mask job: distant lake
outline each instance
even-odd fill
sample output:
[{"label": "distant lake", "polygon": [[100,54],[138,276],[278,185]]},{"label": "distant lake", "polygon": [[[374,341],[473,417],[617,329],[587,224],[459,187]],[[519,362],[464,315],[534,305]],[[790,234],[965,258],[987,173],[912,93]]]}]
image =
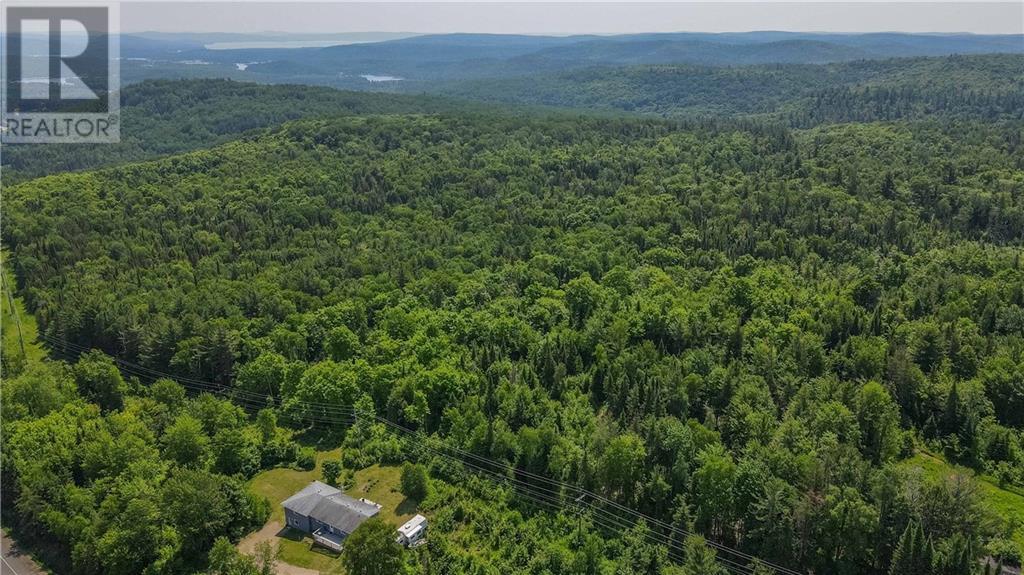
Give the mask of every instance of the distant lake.
[{"label": "distant lake", "polygon": [[382,75],[378,75],[364,74],[360,76],[370,82],[381,82],[400,81],[404,78],[394,76]]}]

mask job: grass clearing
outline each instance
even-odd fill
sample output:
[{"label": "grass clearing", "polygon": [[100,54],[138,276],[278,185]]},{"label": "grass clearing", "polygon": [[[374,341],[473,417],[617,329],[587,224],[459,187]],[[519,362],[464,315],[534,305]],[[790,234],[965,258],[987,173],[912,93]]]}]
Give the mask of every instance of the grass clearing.
[{"label": "grass clearing", "polygon": [[[352,486],[344,490],[349,496],[368,499],[382,505],[380,517],[397,527],[417,513],[415,503],[402,495],[399,488],[401,472],[400,467],[375,465],[355,472]],[[314,469],[306,471],[284,468],[276,468],[259,473],[248,482],[251,491],[265,497],[270,501],[272,509],[269,521],[284,525],[284,512],[280,503],[313,481],[323,479],[321,469],[324,460],[340,458],[341,449],[327,451],[318,452]],[[290,528],[281,530],[275,539],[280,549],[280,561],[296,566],[311,569],[330,574],[345,573],[337,554],[313,545],[312,536]]]},{"label": "grass clearing", "polygon": [[[313,481],[322,479],[321,469],[323,461],[340,457],[341,448],[317,453],[316,466],[311,470],[300,470],[289,468],[277,468],[268,470],[258,474],[249,481],[249,487],[251,491],[268,499],[271,505],[271,514],[268,521],[277,523],[283,527],[285,523],[284,511],[280,503]],[[284,529],[276,539],[280,551],[279,560],[285,563],[326,573],[344,573],[343,569],[337,555],[313,545],[312,536],[293,529]]]},{"label": "grass clearing", "polygon": [[6,251],[0,251],[0,268],[2,268],[2,294],[0,294],[0,333],[2,333],[2,344],[5,354],[12,358],[24,356],[27,365],[41,361],[46,358],[46,351],[37,341],[38,329],[35,317],[27,312],[24,303],[21,298],[14,297],[15,283],[13,273],[5,266],[9,256]]},{"label": "grass clearing", "polygon": [[927,453],[919,452],[913,457],[903,462],[903,465],[920,468],[927,477],[940,479],[957,472],[967,473],[976,479],[985,503],[996,515],[1008,521],[1015,521],[1018,526],[1014,534],[1014,540],[1024,551],[1024,528],[1020,527],[1024,524],[1024,495],[1012,490],[1000,488],[995,480],[989,477],[976,475],[972,470],[951,465],[940,458]]},{"label": "grass clearing", "polygon": [[398,527],[413,517],[416,513],[416,503],[400,493],[400,481],[401,471],[400,467],[375,465],[356,472],[353,487],[345,490],[346,494],[356,498],[365,498],[382,505],[380,517]]},{"label": "grass clearing", "polygon": [[341,574],[345,572],[338,554],[313,544],[312,537],[298,530],[288,528],[277,538],[279,551],[279,560],[288,564],[315,570],[325,574]]},{"label": "grass clearing", "polygon": [[277,468],[268,470],[258,474],[249,481],[249,486],[252,492],[267,498],[272,505],[271,521],[278,521],[284,525],[284,513],[280,503],[313,481],[323,479],[321,470],[322,462],[328,459],[336,459],[340,457],[341,450],[339,448],[329,451],[318,452],[314,469],[306,471],[289,468]]}]

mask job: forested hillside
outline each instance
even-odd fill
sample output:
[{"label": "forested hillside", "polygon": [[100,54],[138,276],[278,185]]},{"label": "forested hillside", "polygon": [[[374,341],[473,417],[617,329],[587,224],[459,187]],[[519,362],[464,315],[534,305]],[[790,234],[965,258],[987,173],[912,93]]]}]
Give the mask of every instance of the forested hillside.
[{"label": "forested hillside", "polygon": [[468,108],[468,106],[437,98],[349,92],[313,86],[276,85],[264,86],[251,83],[204,79],[171,81],[157,80],[126,86],[121,93],[122,140],[116,144],[98,146],[82,145],[5,145],[2,161],[5,183],[57,172],[86,169],[137,161],[211,146],[237,138],[245,133],[299,118],[341,115],[434,112]]},{"label": "forested hillside", "polygon": [[[893,58],[983,54],[1024,54],[1024,35],[943,34],[933,35],[895,33],[865,34],[798,33],[777,31],[736,33],[664,33],[561,36],[463,33],[423,35],[378,42],[323,47],[210,49],[202,44],[213,39],[184,34],[123,36],[122,78],[129,82],[151,79],[210,77],[273,83],[317,84],[364,91],[373,89],[422,91],[431,84],[471,79],[520,78],[587,68],[638,65],[743,66],[759,64],[817,64]],[[374,81],[372,77],[390,77],[392,81]],[[274,39],[287,40],[287,34]]]},{"label": "forested hillside", "polygon": [[770,65],[727,68],[673,65],[614,68],[603,67],[560,73],[452,83],[437,87],[441,93],[484,100],[596,109],[609,109],[679,117],[753,115],[777,120],[796,127],[810,127],[824,123],[888,121],[903,119],[950,118],[982,120],[1021,119],[1024,108],[1024,55],[986,55],[861,61],[822,65]]},{"label": "forested hillside", "polygon": [[[303,460],[288,430],[322,432],[334,413],[376,413],[446,448],[516,467],[508,479],[549,478],[580,486],[622,506],[797,572],[834,574],[977,573],[985,557],[1020,564],[1021,526],[991,505],[969,473],[924,474],[905,460],[929,451],[1016,489],[1024,488],[1024,268],[1024,153],[1020,123],[910,123],[825,126],[799,133],[772,126],[727,127],[655,120],[471,115],[369,116],[298,122],[209,150],[85,173],[52,175],[5,188],[2,229],[22,295],[55,353],[74,361],[82,349],[97,349],[67,368],[25,372],[5,385],[3,494],[10,520],[58,548],[73,573],[185,572],[223,564],[225,542],[261,522],[267,510],[237,491],[237,482],[268,465]],[[431,476],[432,545],[403,556],[409,572],[508,573],[717,574],[774,571],[743,559],[717,563],[699,538],[655,535],[657,524],[578,512],[565,491],[546,491],[565,511],[552,512],[529,490],[503,489],[459,473],[460,465],[428,449],[404,450],[383,425],[362,420],[345,438],[347,468],[416,459]],[[266,397],[273,406],[255,417],[208,395],[189,396],[169,382],[143,387],[156,372],[244,399]],[[134,365],[125,382],[104,353]]]},{"label": "forested hillside", "polygon": [[1005,54],[859,61],[824,65],[770,65],[721,68],[683,65],[589,68],[570,72],[468,81],[440,81],[390,85],[396,91],[431,92],[438,96],[353,92],[306,85],[267,85],[225,80],[148,81],[126,86],[122,94],[122,142],[106,146],[51,145],[47,146],[6,146],[2,159],[6,183],[58,172],[116,165],[212,146],[292,119],[368,114],[435,113],[497,113],[485,103],[502,102],[504,115],[522,115],[539,106],[568,108],[567,113],[616,115],[636,113],[691,119],[712,119],[717,122],[748,118],[802,129],[831,123],[909,120],[988,121],[1021,120],[1024,109],[1024,55]]}]

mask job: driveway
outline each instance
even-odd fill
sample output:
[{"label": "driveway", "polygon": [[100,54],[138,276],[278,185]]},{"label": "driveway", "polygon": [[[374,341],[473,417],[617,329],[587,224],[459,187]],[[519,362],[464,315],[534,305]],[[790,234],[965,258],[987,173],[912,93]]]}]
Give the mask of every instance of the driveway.
[{"label": "driveway", "polygon": [[[241,553],[250,555],[255,553],[255,549],[258,543],[266,541],[275,546],[278,539],[278,533],[282,532],[282,527],[280,523],[276,521],[271,521],[266,524],[258,531],[250,534],[239,542],[238,548]],[[319,571],[289,564],[278,560],[274,569],[278,575],[320,575]]]}]

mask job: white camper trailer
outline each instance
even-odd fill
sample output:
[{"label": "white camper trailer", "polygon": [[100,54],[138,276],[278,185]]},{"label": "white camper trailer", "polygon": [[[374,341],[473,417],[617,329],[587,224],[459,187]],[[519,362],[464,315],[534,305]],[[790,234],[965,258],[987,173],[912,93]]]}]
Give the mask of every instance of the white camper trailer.
[{"label": "white camper trailer", "polygon": [[396,541],[402,545],[408,547],[412,547],[417,545],[425,539],[427,527],[427,521],[425,517],[421,515],[417,515],[398,528],[398,536]]}]

